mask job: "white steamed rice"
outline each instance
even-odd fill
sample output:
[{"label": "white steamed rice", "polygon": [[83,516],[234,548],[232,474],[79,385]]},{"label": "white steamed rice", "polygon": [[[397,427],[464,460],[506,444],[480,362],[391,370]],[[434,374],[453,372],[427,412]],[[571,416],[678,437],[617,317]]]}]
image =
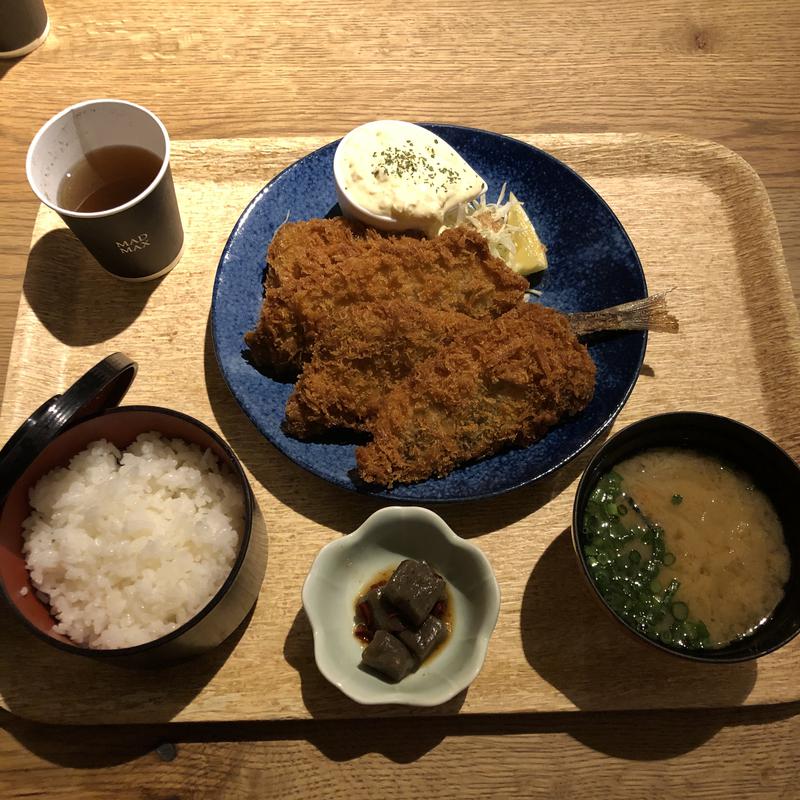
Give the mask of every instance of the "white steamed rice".
[{"label": "white steamed rice", "polygon": [[243,528],[244,506],[241,489],[211,451],[151,432],[141,435],[122,453],[106,440],[93,442],[64,468],[55,469],[40,479],[30,492],[31,515],[25,520],[23,549],[34,587],[49,597],[50,608],[59,622],[53,629],[80,644],[103,650],[137,645],[167,634],[188,620],[210,600],[227,577],[234,562]]}]

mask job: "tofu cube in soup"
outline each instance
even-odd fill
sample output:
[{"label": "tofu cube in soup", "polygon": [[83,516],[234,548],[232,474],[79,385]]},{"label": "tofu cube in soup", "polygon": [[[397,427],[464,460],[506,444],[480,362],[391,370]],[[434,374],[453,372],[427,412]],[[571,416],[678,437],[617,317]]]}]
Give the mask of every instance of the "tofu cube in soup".
[{"label": "tofu cube in soup", "polygon": [[391,632],[398,632],[403,630],[405,626],[395,610],[388,607],[383,600],[381,588],[377,587],[370,590],[365,596],[362,601],[368,607],[371,620],[365,620],[370,628],[374,630],[383,630]]},{"label": "tofu cube in soup", "polygon": [[427,618],[418,631],[407,629],[398,635],[403,644],[414,654],[420,663],[424,661],[441,641],[446,637],[446,629],[444,624],[436,617],[432,615]]},{"label": "tofu cube in soup", "polygon": [[440,576],[425,562],[408,559],[400,563],[383,589],[383,598],[397,608],[415,627],[419,627],[428,617],[437,601],[442,597],[445,589],[444,579]]},{"label": "tofu cube in soup", "polygon": [[362,663],[384,675],[391,680],[396,682],[401,680],[413,670],[415,666],[414,658],[402,642],[393,635],[383,630],[378,630],[371,641],[362,652]]}]

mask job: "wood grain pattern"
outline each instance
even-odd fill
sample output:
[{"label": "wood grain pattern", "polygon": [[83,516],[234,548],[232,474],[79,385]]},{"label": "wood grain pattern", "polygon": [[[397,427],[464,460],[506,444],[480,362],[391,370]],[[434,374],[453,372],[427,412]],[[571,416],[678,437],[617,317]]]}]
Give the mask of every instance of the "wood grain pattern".
[{"label": "wood grain pattern", "polygon": [[[156,109],[176,139],[319,134],[331,139],[357,123],[381,116],[448,121],[506,131],[561,132],[642,131],[680,133],[717,140],[744,156],[755,168],[769,191],[796,296],[800,297],[800,70],[800,5],[792,0],[746,0],[736,3],[677,0],[585,3],[568,0],[408,0],[404,3],[309,0],[305,2],[142,0],[122,6],[99,0],[46,0],[54,27],[49,41],[29,57],[0,67],[0,387],[3,382],[37,206],[23,175],[25,149],[40,123],[67,104],[93,96],[124,96]],[[464,797],[720,797],[789,798],[797,794],[800,733],[798,706],[788,706],[779,718],[758,708],[713,712],[582,715],[505,718],[462,717],[401,729],[398,736],[382,721],[290,723],[255,727],[195,726],[86,731],[25,725],[6,714],[0,720],[0,797],[201,797],[366,797],[390,791],[397,797],[419,796],[441,770]],[[163,740],[179,742],[177,760],[165,764],[151,750]]]},{"label": "wood grain pattern", "polygon": [[728,797],[785,800],[795,797],[800,770],[788,747],[775,747],[776,742],[793,742],[800,732],[797,704],[702,713],[521,715],[498,718],[463,717],[420,720],[362,720],[357,723],[329,722],[268,724],[135,726],[120,729],[43,727],[12,719],[0,736],[0,796],[10,799],[30,796],[26,787],[40,787],[48,800],[154,798],[259,798],[348,800],[379,797],[391,790],[392,796],[410,798],[421,794],[433,800],[534,797],[549,800],[597,800],[601,798],[658,798],[662,800],[717,800]]},{"label": "wood grain pattern", "polygon": [[[94,265],[54,212],[42,208],[36,224],[16,327],[0,432],[5,439],[34,408],[110,351],[121,350],[139,362],[139,375],[125,402],[173,406],[215,426],[235,449],[248,470],[269,539],[269,564],[257,610],[239,639],[202,659],[155,673],[126,673],[122,694],[118,668],[61,654],[12,626],[0,657],[0,691],[5,707],[24,717],[59,723],[105,723],[344,717],[394,715],[704,707],[774,703],[800,699],[793,672],[800,640],[754,665],[703,666],[668,658],[626,635],[591,598],[575,563],[568,532],[575,482],[591,454],[585,454],[548,481],[486,502],[458,504],[437,509],[457,533],[474,538],[492,562],[503,594],[500,617],[483,671],[466,694],[432,711],[360,707],[325,682],[314,666],[309,625],[299,603],[301,585],[316,552],[325,543],[356,528],[380,503],[332,487],[294,466],[260,437],[230,396],[218,372],[207,329],[212,284],[219,253],[239,213],[270,176],[324,140],[292,139],[173,142],[173,168],[188,239],[180,266],[158,285],[123,286]],[[678,286],[669,301],[682,326],[678,336],[650,336],[644,373],[615,427],[660,411],[690,408],[727,414],[765,431],[793,454],[800,455],[800,432],[792,422],[800,411],[800,322],[792,302],[775,225],[763,187],[750,167],[726,148],[681,137],[598,135],[519,136],[558,156],[588,178],[619,215],[643,260],[651,291]],[[639,673],[659,677],[643,687],[634,680]],[[29,666],[23,676],[11,667],[22,659]],[[781,371],[771,370],[767,355],[785,365]],[[56,706],[47,687],[60,692]]]}]

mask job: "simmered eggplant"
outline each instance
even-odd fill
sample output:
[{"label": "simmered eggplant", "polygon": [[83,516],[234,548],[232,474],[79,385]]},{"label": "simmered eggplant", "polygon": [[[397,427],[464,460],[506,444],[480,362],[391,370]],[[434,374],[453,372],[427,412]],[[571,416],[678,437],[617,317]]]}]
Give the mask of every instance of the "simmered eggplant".
[{"label": "simmered eggplant", "polygon": [[398,634],[398,638],[414,655],[421,664],[435,648],[446,636],[446,628],[440,619],[432,615],[427,618],[418,631],[407,629]]},{"label": "simmered eggplant", "polygon": [[419,627],[430,614],[435,604],[443,595],[445,588],[444,579],[433,570],[426,562],[406,559],[396,569],[383,589],[383,598],[397,608],[413,626]]},{"label": "simmered eggplant", "polygon": [[383,630],[377,630],[372,640],[362,651],[362,663],[375,670],[380,672],[391,680],[396,682],[401,680],[415,668],[416,663],[410,652],[402,642],[393,635]]}]

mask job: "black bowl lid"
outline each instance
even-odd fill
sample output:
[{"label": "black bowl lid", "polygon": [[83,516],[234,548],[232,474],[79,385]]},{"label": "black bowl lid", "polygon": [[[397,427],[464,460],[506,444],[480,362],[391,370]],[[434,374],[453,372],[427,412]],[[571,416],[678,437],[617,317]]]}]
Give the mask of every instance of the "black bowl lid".
[{"label": "black bowl lid", "polygon": [[110,355],[96,364],[62,394],[53,396],[32,413],[12,436],[0,451],[0,504],[19,477],[45,447],[70,426],[98,412],[117,406],[130,388],[137,371],[137,364],[120,351]]}]

